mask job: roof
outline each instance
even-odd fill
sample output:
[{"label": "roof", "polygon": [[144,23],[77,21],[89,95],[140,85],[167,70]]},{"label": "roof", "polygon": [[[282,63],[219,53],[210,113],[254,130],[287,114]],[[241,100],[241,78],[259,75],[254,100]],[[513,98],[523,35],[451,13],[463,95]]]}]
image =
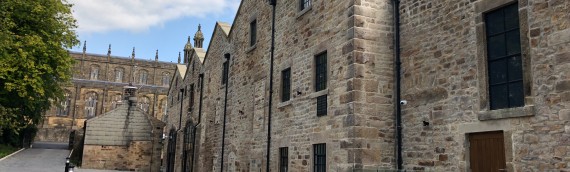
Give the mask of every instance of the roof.
[{"label": "roof", "polygon": [[145,113],[140,109],[135,106],[131,106],[129,112],[129,106],[125,104],[115,109],[95,118],[87,120],[87,123],[84,144],[89,145],[127,145],[132,141],[151,141],[152,139],[153,128],[158,127],[164,127],[164,123]]},{"label": "roof", "polygon": [[182,78],[184,78],[187,68],[186,65],[182,64],[177,64],[177,69],[175,70],[179,72],[179,76]]},{"label": "roof", "polygon": [[231,30],[231,26],[232,27],[229,23],[221,22],[218,21],[217,23],[218,23],[220,27],[224,32],[225,35],[228,36]]},{"label": "roof", "polygon": [[195,49],[195,53],[198,58],[199,56],[200,64],[202,64],[206,54],[206,51],[202,48],[195,48],[194,51]]}]

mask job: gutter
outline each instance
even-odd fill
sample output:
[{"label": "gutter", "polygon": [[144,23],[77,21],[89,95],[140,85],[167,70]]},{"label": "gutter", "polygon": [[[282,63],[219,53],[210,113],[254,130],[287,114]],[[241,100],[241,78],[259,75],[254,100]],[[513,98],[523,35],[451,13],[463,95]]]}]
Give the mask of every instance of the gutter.
[{"label": "gutter", "polygon": [[192,160],[191,165],[190,172],[193,172],[195,161],[195,155],[196,143],[195,145],[196,139],[196,130],[198,126],[201,122],[202,113],[203,97],[203,91],[204,75],[202,72],[200,75],[199,73],[200,81],[200,100],[198,114],[198,122],[194,125],[193,130],[193,136],[192,147],[193,145],[192,152]]},{"label": "gutter", "polygon": [[225,145],[225,137],[226,131],[225,133],[226,127],[227,109],[227,103],[228,89],[229,81],[230,75],[229,77],[230,65],[230,54],[225,54],[224,57],[226,59],[228,67],[226,71],[224,71],[228,73],[222,75],[227,75],[227,80],[225,84],[225,88],[224,107],[224,112],[222,134],[222,139],[221,162],[220,167],[221,165],[220,171],[223,172],[224,155]]},{"label": "gutter", "polygon": [[400,13],[399,8],[400,4],[400,0],[393,0],[393,8],[394,16],[393,14],[394,34],[394,52],[395,66],[394,71],[396,80],[395,85],[395,101],[394,103],[396,108],[395,111],[396,125],[395,123],[396,135],[396,152],[397,170],[399,171],[403,170],[402,147],[402,120],[401,115],[402,117],[401,102],[401,70],[400,33]]},{"label": "gutter", "polygon": [[271,39],[271,43],[270,64],[270,76],[269,80],[270,84],[269,92],[268,119],[267,143],[266,158],[266,172],[270,172],[270,162],[271,140],[271,120],[272,114],[273,86],[273,80],[274,66],[275,34],[275,25],[276,5],[276,1],[278,0],[269,0],[269,2],[272,7],[272,18]]}]

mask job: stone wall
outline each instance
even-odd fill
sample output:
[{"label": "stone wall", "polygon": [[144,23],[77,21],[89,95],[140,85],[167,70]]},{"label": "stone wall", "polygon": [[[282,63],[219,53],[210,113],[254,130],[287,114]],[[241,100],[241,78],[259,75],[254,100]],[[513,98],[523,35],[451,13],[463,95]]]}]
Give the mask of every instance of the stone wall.
[{"label": "stone wall", "polygon": [[[525,107],[502,110],[489,110],[485,33],[483,17],[484,13],[515,1],[508,0],[446,1],[402,1],[401,9],[403,85],[402,89],[403,97],[410,103],[403,109],[404,133],[404,166],[409,170],[469,171],[469,134],[488,131],[504,131],[507,166],[507,171],[538,171],[569,170],[570,160],[568,141],[570,137],[568,117],[570,87],[568,85],[570,70],[569,61],[570,1],[518,0],[525,96]],[[422,121],[430,122],[430,126],[423,126]]]},{"label": "stone wall", "polygon": [[138,141],[130,143],[128,146],[110,146],[88,145],[84,145],[84,150],[82,164],[82,168],[91,169],[125,170],[128,171],[152,171],[150,162],[152,163],[151,159],[153,151],[151,151],[153,147],[152,142],[148,141]]}]

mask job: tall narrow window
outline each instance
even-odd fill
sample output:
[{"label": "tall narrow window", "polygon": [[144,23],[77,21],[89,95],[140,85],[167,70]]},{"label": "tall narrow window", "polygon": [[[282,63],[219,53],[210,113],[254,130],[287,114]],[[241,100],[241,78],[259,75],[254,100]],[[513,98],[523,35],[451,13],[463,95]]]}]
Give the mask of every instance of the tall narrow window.
[{"label": "tall narrow window", "polygon": [[311,0],[299,0],[300,4],[300,11],[301,11],[310,7],[311,5]]},{"label": "tall narrow window", "polygon": [[115,71],[115,82],[123,82],[123,77],[124,69],[122,68],[116,68]]},{"label": "tall narrow window", "polygon": [[257,20],[253,20],[252,22],[251,20],[250,27],[250,46],[252,46],[256,44],[256,38],[257,34],[256,36],[257,28]]},{"label": "tall narrow window", "polygon": [[57,108],[57,116],[68,116],[71,102],[70,93],[65,91],[64,98],[60,103],[60,107]]},{"label": "tall narrow window", "polygon": [[100,67],[96,65],[92,65],[91,67],[90,76],[90,80],[98,80],[99,68]]},{"label": "tall narrow window", "polygon": [[317,97],[317,116],[323,116],[327,115],[327,94],[320,96]]},{"label": "tall narrow window", "polygon": [[194,84],[191,84],[190,87],[190,91],[189,95],[190,97],[189,96],[190,102],[190,110],[192,110],[194,105]]},{"label": "tall narrow window", "polygon": [[149,73],[145,70],[140,70],[139,73],[140,71],[139,78],[139,83],[142,84],[147,84],[148,74]]},{"label": "tall narrow window", "polygon": [[314,156],[314,160],[313,165],[314,163],[314,168],[313,172],[326,172],[326,144],[324,143],[320,144],[314,144],[313,146]]},{"label": "tall narrow window", "polygon": [[228,80],[229,64],[228,60],[227,62],[226,60],[223,64],[223,69],[222,80],[222,84],[226,84]]},{"label": "tall narrow window", "polygon": [[288,147],[283,147],[279,149],[280,159],[279,168],[279,172],[288,172]]},{"label": "tall narrow window", "polygon": [[170,81],[168,80],[170,79],[169,74],[170,73],[166,72],[164,74],[163,72],[162,81],[162,85],[164,86],[168,86]]},{"label": "tall narrow window", "polygon": [[281,98],[282,102],[284,102],[290,100],[291,88],[291,70],[292,69],[288,68],[282,71],[282,81]]},{"label": "tall narrow window", "polygon": [[138,105],[141,110],[146,113],[148,113],[149,110],[150,100],[148,97],[142,97],[142,99],[141,97],[139,101],[138,99]]},{"label": "tall narrow window", "polygon": [[95,116],[97,104],[97,93],[93,92],[90,92],[86,94],[85,105],[85,115],[87,118],[91,118]]},{"label": "tall narrow window", "polygon": [[315,91],[319,91],[323,90],[327,88],[327,54],[326,52],[315,56]]},{"label": "tall narrow window", "polygon": [[487,47],[488,75],[489,91],[490,109],[500,109],[524,106],[524,100],[523,81],[520,39],[520,34],[518,14],[518,4],[517,3],[486,13],[485,16]]}]

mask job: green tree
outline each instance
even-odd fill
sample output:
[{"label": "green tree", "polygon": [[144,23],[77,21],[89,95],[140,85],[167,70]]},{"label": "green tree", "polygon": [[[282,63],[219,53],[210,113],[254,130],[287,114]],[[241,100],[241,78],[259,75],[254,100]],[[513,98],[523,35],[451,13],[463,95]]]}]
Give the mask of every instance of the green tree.
[{"label": "green tree", "polygon": [[56,102],[63,99],[63,91],[62,84],[70,82],[73,60],[66,50],[79,44],[75,30],[76,22],[71,13],[71,5],[65,0],[0,0],[0,125],[0,136],[4,132],[12,132],[17,134],[23,128],[36,125],[42,120],[42,114]]}]

